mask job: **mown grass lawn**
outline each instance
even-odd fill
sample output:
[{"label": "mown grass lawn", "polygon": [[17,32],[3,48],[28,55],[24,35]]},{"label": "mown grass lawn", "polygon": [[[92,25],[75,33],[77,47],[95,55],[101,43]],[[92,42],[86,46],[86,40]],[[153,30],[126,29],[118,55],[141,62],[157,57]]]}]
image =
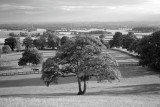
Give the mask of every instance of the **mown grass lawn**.
[{"label": "mown grass lawn", "polygon": [[[0,107],[160,107],[160,78],[158,73],[156,73],[149,69],[138,66],[126,66],[124,67],[119,67],[123,77],[121,80],[121,82],[115,81],[112,83],[105,82],[101,83],[97,83],[94,78],[87,83],[87,91],[86,95],[82,96],[77,96],[76,94],[78,91],[78,86],[77,82],[76,77],[68,77],[59,79],[59,84],[53,84],[49,87],[45,86],[42,80],[40,80],[41,74],[28,75],[6,76],[0,77]],[[117,57],[124,57],[119,59],[124,61],[126,56],[128,60],[132,58],[123,54],[117,53],[113,51],[109,51],[115,56],[120,55]],[[44,58],[51,57],[55,52],[50,53],[47,51],[43,51]],[[7,58],[9,58],[9,54],[8,56]],[[16,58],[11,60],[17,59]]]},{"label": "mown grass lawn", "polygon": [[68,97],[68,96],[66,97],[48,98],[12,98],[2,98],[1,97],[0,102],[4,102],[0,104],[1,107],[160,107],[159,98],[155,96],[141,97],[143,96],[74,96]]}]

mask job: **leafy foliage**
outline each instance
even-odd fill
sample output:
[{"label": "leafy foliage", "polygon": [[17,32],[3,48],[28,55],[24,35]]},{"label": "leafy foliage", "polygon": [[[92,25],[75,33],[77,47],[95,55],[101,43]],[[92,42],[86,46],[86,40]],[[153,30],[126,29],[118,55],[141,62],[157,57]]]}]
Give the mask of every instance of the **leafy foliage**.
[{"label": "leafy foliage", "polygon": [[21,66],[27,65],[29,63],[36,64],[36,65],[41,63],[43,59],[42,54],[38,52],[39,51],[35,48],[28,48],[30,49],[26,49],[22,55],[22,58],[19,59],[18,65]]},{"label": "leafy foliage", "polygon": [[152,68],[160,70],[160,31],[154,33],[150,36],[149,36],[142,38],[142,39],[139,44],[138,48],[138,52],[140,55],[140,65],[144,66],[148,66]]},{"label": "leafy foliage", "polygon": [[60,45],[60,38],[52,33],[48,33],[48,47],[54,49],[59,47]]},{"label": "leafy foliage", "polygon": [[3,53],[6,53],[4,54],[9,53],[11,52],[11,47],[10,49],[9,45],[4,45],[2,48]]},{"label": "leafy foliage", "polygon": [[124,48],[128,50],[129,50],[130,45],[137,39],[135,35],[131,32],[130,31],[127,35],[123,35],[121,38],[120,45],[121,43],[122,48]]},{"label": "leafy foliage", "polygon": [[31,37],[27,36],[29,37],[27,37],[23,40],[23,44],[27,50],[28,49],[32,47],[32,45],[33,41]]},{"label": "leafy foliage", "polygon": [[[77,36],[74,41],[71,41],[64,44],[66,45],[62,45],[55,56],[56,57],[51,58],[47,60],[43,63],[42,72],[42,78],[48,87],[51,82],[57,82],[58,77],[65,75],[71,74],[75,74],[77,76],[79,87],[79,91],[78,95],[84,94],[86,91],[86,81],[87,81],[93,76],[97,77],[97,80],[100,81],[106,80],[111,81],[117,79],[119,79],[120,75],[120,73],[115,67],[118,65],[115,59],[109,55],[107,54],[103,54],[102,52],[102,48],[103,50],[104,46],[99,40],[89,36]],[[84,83],[84,88],[82,92],[81,86],[81,82],[83,81]]]},{"label": "leafy foliage", "polygon": [[69,37],[65,36],[63,36],[60,41],[61,43],[61,45],[63,45],[69,41],[70,40]]},{"label": "leafy foliage", "polygon": [[8,37],[10,38],[5,39],[5,41],[4,45],[9,45],[12,50],[13,52],[16,47],[17,43],[17,42],[16,38],[12,37]]},{"label": "leafy foliage", "polygon": [[120,32],[116,32],[114,36],[113,37],[113,41],[112,39],[109,43],[111,48],[112,47],[120,47],[120,42],[122,37],[122,33]]},{"label": "leafy foliage", "polygon": [[103,35],[102,33],[99,37],[100,39],[104,39],[105,37],[104,33]]},{"label": "leafy foliage", "polygon": [[128,50],[131,52],[133,52],[133,51],[137,53],[138,52],[138,48],[140,41],[140,39],[137,39],[133,41],[131,45],[130,45]]},{"label": "leafy foliage", "polygon": [[38,48],[36,49],[41,49],[41,43],[40,39],[34,39],[33,42],[34,47]]},{"label": "leafy foliage", "polygon": [[45,39],[44,35],[40,36],[40,38],[38,40],[40,45],[40,49],[43,50],[46,45],[46,37]]},{"label": "leafy foliage", "polygon": [[12,32],[8,34],[10,35],[8,36],[13,37],[18,37],[18,35],[13,32]]}]

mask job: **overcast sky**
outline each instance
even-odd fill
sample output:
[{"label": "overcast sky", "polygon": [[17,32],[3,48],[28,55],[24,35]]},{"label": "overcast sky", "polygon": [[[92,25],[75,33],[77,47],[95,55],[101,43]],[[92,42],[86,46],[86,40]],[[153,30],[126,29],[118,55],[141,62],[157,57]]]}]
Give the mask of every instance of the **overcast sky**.
[{"label": "overcast sky", "polygon": [[79,22],[84,21],[82,22],[88,21],[86,22],[93,21],[107,22],[112,21],[160,21],[160,0],[0,0],[0,22],[53,22]]}]

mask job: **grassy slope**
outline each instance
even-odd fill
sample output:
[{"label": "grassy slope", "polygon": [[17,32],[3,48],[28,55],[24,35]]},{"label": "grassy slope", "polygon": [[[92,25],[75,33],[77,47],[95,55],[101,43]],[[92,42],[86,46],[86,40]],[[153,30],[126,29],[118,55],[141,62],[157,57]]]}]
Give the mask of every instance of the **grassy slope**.
[{"label": "grassy slope", "polygon": [[[48,88],[44,86],[43,82],[40,79],[40,75],[15,76],[7,77],[0,77],[0,107],[34,107],[44,107],[48,106],[63,107],[67,106],[72,107],[83,107],[81,106],[88,107],[107,107],[105,106],[112,107],[160,107],[160,80],[159,76],[151,70],[137,66],[131,67],[120,67],[120,69],[124,78],[119,82],[116,81],[112,83],[104,82],[106,83],[97,83],[94,78],[88,82],[87,89],[87,94],[84,96],[77,96],[76,94],[78,90],[77,86],[76,77],[64,78],[60,78],[59,85],[52,85]],[[124,63],[126,59],[131,59],[133,60],[126,60],[126,62],[131,61],[136,62],[137,60],[125,55],[118,52],[110,51],[109,52],[118,59],[119,57],[119,63]]]}]

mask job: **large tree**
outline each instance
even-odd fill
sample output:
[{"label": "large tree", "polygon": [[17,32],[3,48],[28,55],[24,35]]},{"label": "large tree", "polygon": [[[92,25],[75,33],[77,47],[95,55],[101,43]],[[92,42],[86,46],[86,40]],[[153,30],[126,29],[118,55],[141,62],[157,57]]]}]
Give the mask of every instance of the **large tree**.
[{"label": "large tree", "polygon": [[[58,78],[64,75],[73,74],[77,77],[79,89],[78,95],[80,95],[85,94],[86,90],[86,81],[87,81],[93,76],[97,77],[97,80],[100,81],[106,80],[110,81],[112,80],[119,79],[120,75],[120,73],[116,68],[117,64],[118,65],[115,59],[108,54],[101,53],[104,47],[100,41],[99,40],[92,37],[84,36],[77,36],[74,41],[67,42],[66,44],[61,46],[56,55],[52,58],[47,59],[46,62],[43,63],[42,70],[42,78],[48,87],[51,82],[57,82]],[[84,84],[84,86],[83,91],[81,87],[81,82],[85,83]]]},{"label": "large tree", "polygon": [[157,32],[156,32],[149,36],[142,38],[140,42],[139,43],[138,48],[138,52],[140,56],[140,65],[145,66],[146,66],[156,69],[160,70],[160,31],[159,31]]},{"label": "large tree", "polygon": [[5,41],[4,45],[9,45],[12,50],[13,52],[16,47],[17,43],[17,42],[16,38],[12,37],[8,37],[10,38],[5,39]]}]

